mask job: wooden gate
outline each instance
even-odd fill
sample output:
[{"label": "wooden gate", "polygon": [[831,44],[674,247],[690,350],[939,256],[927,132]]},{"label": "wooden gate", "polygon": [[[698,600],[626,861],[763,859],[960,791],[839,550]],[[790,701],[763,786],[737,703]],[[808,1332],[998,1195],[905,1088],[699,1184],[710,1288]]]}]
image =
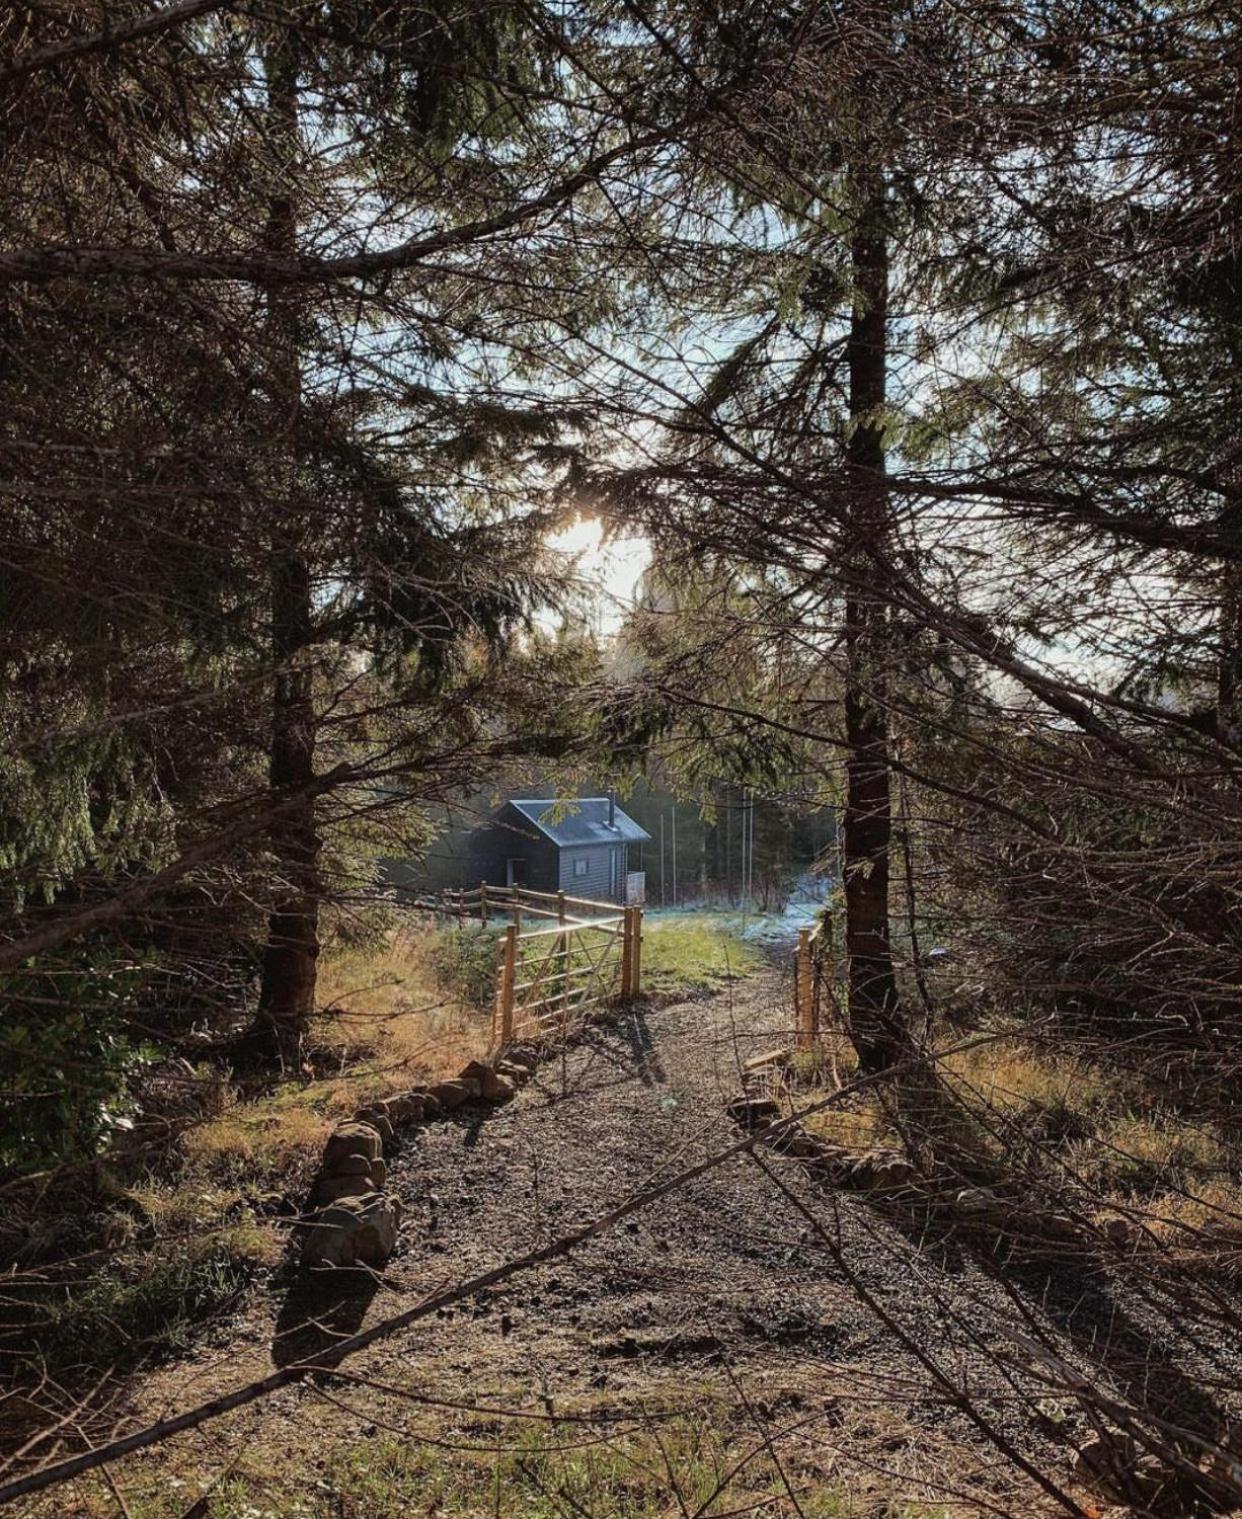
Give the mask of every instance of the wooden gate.
[{"label": "wooden gate", "polygon": [[639,996],[641,981],[642,906],[627,906],[518,887],[482,886],[469,891],[446,891],[433,898],[418,898],[413,905],[446,916],[488,924],[496,916],[510,920],[498,942],[492,1043],[501,1047],[518,1039],[545,1040],[563,1037],[577,1029],[594,1009],[613,1000]]},{"label": "wooden gate", "polygon": [[516,1040],[561,1040],[580,1028],[593,1010],[614,999],[632,997],[637,991],[640,909],[627,909],[609,916],[522,931],[512,924],[506,931],[499,958],[494,1042],[502,1046]]}]

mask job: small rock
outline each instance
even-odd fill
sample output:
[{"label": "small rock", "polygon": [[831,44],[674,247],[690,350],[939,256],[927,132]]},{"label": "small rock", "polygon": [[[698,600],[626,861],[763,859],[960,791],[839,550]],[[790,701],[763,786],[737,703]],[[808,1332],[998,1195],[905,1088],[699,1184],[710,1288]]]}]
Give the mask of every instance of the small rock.
[{"label": "small rock", "polygon": [[515,1046],[504,1050],[502,1063],[522,1066],[532,1075],[538,1064],[538,1057],[535,1051],[528,1047]]},{"label": "small rock", "polygon": [[370,1105],[355,1115],[355,1120],[369,1125],[378,1132],[381,1137],[382,1146],[390,1146],[394,1139],[394,1128],[386,1113]]},{"label": "small rock", "polygon": [[363,1196],[377,1190],[368,1174],[354,1174],[335,1174],[322,1176],[316,1185],[315,1198],[317,1206],[321,1207],[347,1197]]},{"label": "small rock", "polygon": [[378,1267],[386,1263],[395,1247],[402,1208],[398,1199],[383,1193],[370,1193],[364,1196],[343,1198],[320,1210],[308,1223],[303,1250],[303,1259],[306,1264],[342,1267],[360,1264]]},{"label": "small rock", "polygon": [[914,1167],[908,1160],[894,1152],[874,1151],[861,1156],[850,1170],[850,1183],[865,1190],[886,1190],[908,1185],[915,1177]]},{"label": "small rock", "polygon": [[351,1153],[337,1156],[330,1160],[325,1152],[324,1172],[335,1177],[359,1176],[370,1177],[372,1166],[377,1163],[361,1153]]},{"label": "small rock", "polygon": [[516,1086],[524,1085],[531,1077],[534,1072],[526,1066],[503,1059],[498,1061],[495,1070],[496,1074],[504,1076]]},{"label": "small rock", "polygon": [[338,1161],[352,1155],[362,1155],[368,1162],[379,1157],[382,1149],[382,1137],[375,1127],[357,1120],[339,1125],[328,1140],[325,1148],[323,1163],[325,1170],[335,1170]]},{"label": "small rock", "polygon": [[1099,1225],[1100,1231],[1109,1243],[1119,1248],[1132,1248],[1141,1242],[1143,1235],[1141,1227],[1129,1219],[1121,1216],[1113,1216],[1102,1221]]},{"label": "small rock", "polygon": [[481,1094],[485,1100],[494,1103],[506,1102],[516,1095],[516,1085],[511,1079],[497,1071],[489,1071],[482,1085]]},{"label": "small rock", "polygon": [[479,1083],[482,1091],[483,1084],[492,1073],[493,1067],[483,1061],[472,1060],[460,1071],[458,1079],[466,1082],[475,1081]]},{"label": "small rock", "polygon": [[453,1111],[469,1100],[481,1097],[481,1090],[478,1082],[458,1079],[439,1083],[433,1088],[431,1094],[438,1102],[444,1111]]}]

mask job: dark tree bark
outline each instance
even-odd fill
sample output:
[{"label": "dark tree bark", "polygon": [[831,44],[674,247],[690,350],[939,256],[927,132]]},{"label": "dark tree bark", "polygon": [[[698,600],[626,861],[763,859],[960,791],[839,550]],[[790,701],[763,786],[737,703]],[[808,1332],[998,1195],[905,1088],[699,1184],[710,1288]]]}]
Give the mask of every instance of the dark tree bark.
[{"label": "dark tree bark", "polygon": [[844,717],[848,750],[843,831],[845,945],[848,962],[850,1036],[864,1071],[884,1069],[901,1059],[909,1045],[898,996],[891,949],[889,912],[891,816],[888,716],[886,705],[887,612],[876,559],[867,551],[884,543],[888,522],[882,411],[886,398],[888,259],[882,176],[872,173],[863,181],[862,209],[851,247],[854,294],[847,348],[851,429],[846,449],[853,544],[845,604],[846,674]]},{"label": "dark tree bark", "polygon": [[[311,655],[314,630],[307,516],[298,490],[301,392],[298,297],[290,285],[274,284],[268,287],[267,335],[274,456],[270,576],[271,646],[274,670],[269,766],[271,786],[280,793],[305,791],[314,777],[316,726]],[[304,802],[283,815],[270,834],[278,870],[277,892],[263,960],[259,1007],[260,1021],[272,1051],[287,1069],[300,1066],[302,1042],[315,1005],[320,889],[318,865],[321,843],[317,830],[314,798],[308,791]],[[299,144],[297,43],[291,31],[284,31],[267,55],[269,149],[273,176],[265,241],[269,253],[293,259],[297,252],[297,206],[292,192]]]}]

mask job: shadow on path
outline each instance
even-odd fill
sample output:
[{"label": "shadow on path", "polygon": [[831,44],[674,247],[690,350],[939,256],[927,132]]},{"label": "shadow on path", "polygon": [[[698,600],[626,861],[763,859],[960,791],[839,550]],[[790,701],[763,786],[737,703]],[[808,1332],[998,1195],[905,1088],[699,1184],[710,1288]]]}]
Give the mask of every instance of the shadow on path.
[{"label": "shadow on path", "polygon": [[621,1035],[629,1049],[635,1073],[643,1084],[649,1086],[666,1083],[667,1076],[658,1052],[644,1009],[636,1006],[623,1016],[620,1027]]},{"label": "shadow on path", "polygon": [[[1061,1249],[1039,1255],[1019,1247],[1009,1232],[972,1220],[968,1233],[957,1223],[886,1200],[858,1196],[858,1201],[899,1233],[925,1259],[958,1277],[973,1267],[997,1287],[1015,1311],[1026,1339],[1044,1347],[1052,1357],[1069,1359],[1104,1391],[1115,1388],[1140,1420],[1146,1415],[1194,1466],[1202,1453],[1196,1441],[1217,1442],[1227,1424],[1227,1410],[1213,1394],[1213,1386],[1230,1385],[1229,1368],[1220,1365],[1222,1347],[1205,1345],[1178,1305],[1163,1302],[1153,1290],[1117,1279],[1103,1265]],[[1221,1512],[1210,1495],[1189,1478],[1179,1478],[1174,1496],[1187,1513]],[[1190,1370],[1185,1362],[1197,1354],[1213,1368],[1208,1372]],[[1004,1337],[1004,1321],[987,1326],[981,1322],[974,1327]],[[837,1193],[830,1183],[819,1180],[816,1191]],[[979,1301],[988,1319],[996,1309]]]},{"label": "shadow on path", "polygon": [[273,1363],[278,1367],[312,1359],[333,1365],[333,1347],[359,1330],[380,1284],[379,1278],[365,1267],[300,1272],[290,1281],[283,1296],[275,1327],[271,1349]]}]

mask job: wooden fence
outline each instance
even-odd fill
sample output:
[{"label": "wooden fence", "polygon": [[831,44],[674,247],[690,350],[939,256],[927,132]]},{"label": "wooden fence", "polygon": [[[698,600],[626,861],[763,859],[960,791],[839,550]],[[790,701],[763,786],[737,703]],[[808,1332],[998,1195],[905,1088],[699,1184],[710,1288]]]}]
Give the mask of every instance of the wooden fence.
[{"label": "wooden fence", "polygon": [[406,905],[445,916],[476,920],[484,924],[496,917],[508,918],[520,926],[522,918],[577,922],[621,915],[623,909],[619,904],[575,897],[562,892],[553,893],[537,891],[523,887],[480,886],[463,890],[446,890],[434,895],[406,899]]},{"label": "wooden fence", "polygon": [[833,950],[831,926],[822,919],[814,928],[799,930],[795,960],[795,1005],[796,1049],[812,1049],[819,1039],[824,1003],[833,999]]},{"label": "wooden fence", "polygon": [[563,1038],[581,1026],[588,1013],[609,1001],[637,997],[641,987],[642,908],[514,887],[481,886],[467,891],[450,891],[412,904],[439,914],[485,924],[498,916],[510,920],[498,941],[492,1044],[502,1047],[517,1040]]},{"label": "wooden fence", "polygon": [[616,998],[629,999],[640,990],[641,908],[627,908],[612,916],[520,931],[514,924],[507,928],[500,947],[492,1040],[501,1047],[516,1040],[563,1038],[579,1028],[591,1011]]}]

